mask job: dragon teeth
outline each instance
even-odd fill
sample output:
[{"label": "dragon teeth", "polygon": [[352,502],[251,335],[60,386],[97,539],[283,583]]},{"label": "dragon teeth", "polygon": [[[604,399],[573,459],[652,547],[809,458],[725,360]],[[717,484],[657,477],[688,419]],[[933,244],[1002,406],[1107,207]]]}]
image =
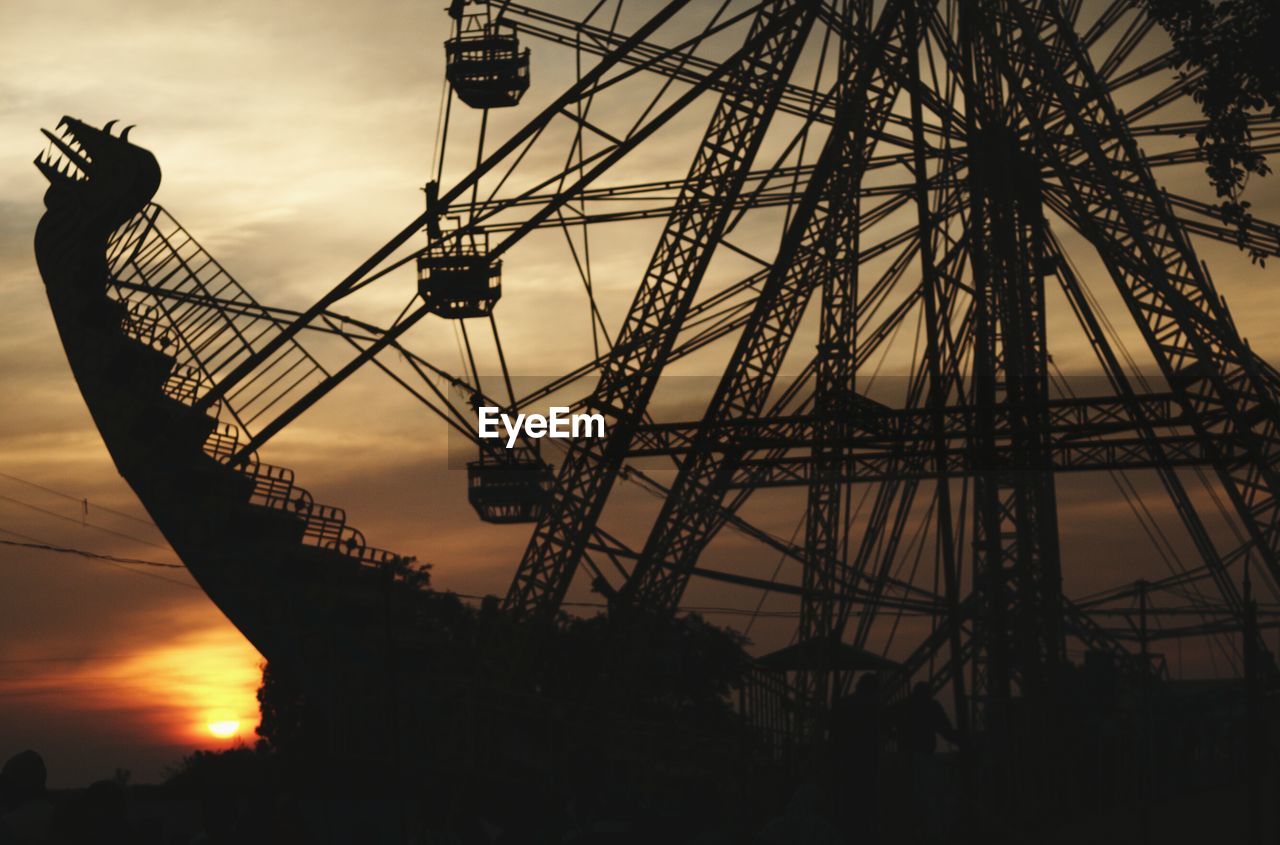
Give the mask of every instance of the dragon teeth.
[{"label": "dragon teeth", "polygon": [[83,173],[75,162],[67,158],[56,148],[45,153],[43,161],[64,177],[77,181],[87,181],[87,175]]}]

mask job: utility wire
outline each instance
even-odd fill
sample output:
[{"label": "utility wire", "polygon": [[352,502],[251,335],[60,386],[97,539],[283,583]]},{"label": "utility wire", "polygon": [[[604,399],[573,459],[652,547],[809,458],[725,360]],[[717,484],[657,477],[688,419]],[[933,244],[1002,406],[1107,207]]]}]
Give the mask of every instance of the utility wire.
[{"label": "utility wire", "polygon": [[[0,540],[0,545],[32,549],[76,556],[120,566],[144,566],[171,569],[187,569],[181,564],[166,563],[137,558],[120,557],[71,547],[53,545],[0,527],[0,532],[23,538],[27,541]],[[713,606],[682,606],[678,609],[684,612],[711,615],[753,616],[784,618],[793,618],[799,615],[798,611],[785,611],[763,612],[751,609]],[[606,609],[610,606],[604,602],[564,602],[564,606],[573,607]],[[468,601],[482,601],[486,596],[442,590],[441,594],[452,595]],[[194,585],[161,577],[161,579],[186,587],[199,589]],[[148,575],[137,570],[126,570]],[[0,661],[0,663],[19,661]]]},{"label": "utility wire", "polygon": [[0,495],[0,500],[7,501],[61,520],[85,527],[89,527],[102,532],[167,551],[167,547],[134,535],[105,527],[88,521],[84,519],[76,519],[13,497]]},{"label": "utility wire", "polygon": [[133,568],[139,565],[160,568],[186,568],[178,564],[171,564],[139,559],[121,558],[114,556],[46,543],[37,538],[0,527],[0,533],[20,538],[24,542],[19,542],[0,539],[0,545],[37,550],[70,555],[101,562],[131,573],[163,581],[190,589],[200,589],[197,585],[191,584],[155,573]]},{"label": "utility wire", "polygon": [[[186,569],[185,565],[159,562],[143,559],[123,557],[42,543],[5,540],[0,540],[0,545],[27,548],[73,555],[93,559],[122,564],[137,565],[170,569]],[[6,533],[15,533],[4,529],[0,529]]]},{"label": "utility wire", "polygon": [[90,506],[97,510],[127,519],[149,527],[155,527],[151,520],[140,518],[131,514],[97,504],[86,498],[76,496],[0,471],[0,477],[26,485],[82,505]]}]

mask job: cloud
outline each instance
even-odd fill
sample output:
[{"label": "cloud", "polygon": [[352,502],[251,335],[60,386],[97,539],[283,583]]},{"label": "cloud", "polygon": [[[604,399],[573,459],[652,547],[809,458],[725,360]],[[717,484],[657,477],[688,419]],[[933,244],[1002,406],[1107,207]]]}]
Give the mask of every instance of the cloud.
[{"label": "cloud", "polygon": [[[38,505],[54,516],[0,500],[0,528],[99,552],[170,559],[156,531],[90,506],[90,522],[142,537],[141,542],[77,524],[79,499],[141,517],[141,507],[112,465],[69,373],[30,250],[45,183],[29,162],[42,143],[38,130],[68,112],[98,123],[115,117],[139,125],[132,138],[156,152],[165,175],[158,199],[262,302],[288,307],[308,306],[423,209],[421,186],[431,175],[446,23],[441,10],[415,0],[362,3],[236,0],[224,3],[68,0],[57,6],[5,4],[0,11],[0,311],[0,470],[67,493],[71,500],[0,479],[0,493]],[[82,559],[0,546],[0,595],[21,597],[0,614],[0,664],[18,686],[0,697],[0,750],[27,744],[54,749],[54,779],[64,783],[127,759],[143,760],[151,775],[176,758],[189,710],[167,697],[210,698],[204,674],[231,677],[242,694],[255,658],[232,645],[240,637],[198,590]],[[464,472],[446,468],[444,427],[376,372],[360,373],[264,449],[265,459],[292,467],[317,500],[344,507],[371,542],[434,562],[436,585],[470,593],[503,593],[529,536],[528,526],[484,526],[466,504]],[[504,297],[496,312],[509,362],[517,373],[559,375],[593,355],[587,300],[561,231],[539,231],[504,254]],[[1113,487],[1070,479],[1059,485],[1069,585],[1082,590],[1164,566]],[[601,226],[591,233],[593,281],[607,327],[616,332],[653,253],[661,222]],[[1243,331],[1266,357],[1280,358],[1273,270],[1254,269],[1230,246],[1200,245]],[[602,185],[681,177],[710,108],[700,103],[607,176]],[[534,84],[524,108],[491,114],[486,151],[572,80],[573,64],[561,49],[539,42],[534,48]],[[1108,275],[1083,237],[1059,231],[1101,305],[1141,364],[1146,354]],[[658,500],[621,482],[605,521],[631,544],[643,545]],[[767,578],[779,564],[776,552],[727,531],[707,553],[714,565]],[[415,293],[409,271],[383,280],[341,308],[385,324]],[[1069,373],[1094,368],[1093,352],[1057,299],[1048,326],[1056,363]],[[465,369],[456,326],[431,317],[406,342],[411,348],[455,373]],[[507,187],[512,190],[563,165],[574,131],[564,120],[549,130]],[[801,493],[758,494],[744,513],[784,540],[796,535]],[[596,124],[622,133],[643,108],[650,80],[642,76],[592,107]],[[459,107],[454,116],[444,172],[448,185],[476,161],[480,120]],[[767,260],[777,250],[778,214],[745,217],[732,241]],[[715,377],[729,355],[726,341],[680,364],[680,372]],[[699,583],[690,601],[752,608],[756,596]],[[761,619],[751,634],[762,649],[786,642],[794,630],[794,619]],[[712,266],[704,294],[754,269],[747,259],[721,256]],[[1198,166],[1159,173],[1170,189],[1193,194],[1206,189]],[[812,307],[786,365],[794,370],[817,341]],[[470,333],[483,372],[497,372],[496,350],[480,328]],[[900,375],[910,363],[907,325],[883,373]],[[184,674],[174,657],[183,649],[207,656],[209,671]],[[1280,208],[1272,180],[1254,191],[1258,211]],[[792,597],[768,597],[766,610],[795,610]],[[572,599],[599,601],[579,578]],[[1155,506],[1156,519],[1178,531],[1168,507]],[[335,361],[347,350],[307,339]],[[910,224],[904,212],[876,237]],[[797,567],[784,563],[780,576],[799,583]],[[563,3],[558,11],[574,15],[592,5]],[[1145,498],[1156,501],[1160,490],[1145,477]],[[917,633],[908,619],[898,644]],[[667,44],[690,33],[663,32]],[[1211,530],[1229,547],[1220,521]]]},{"label": "cloud", "polygon": [[[0,719],[10,726],[0,733],[4,745],[36,747],[48,759],[53,786],[77,785],[109,774],[113,765],[132,767],[138,780],[154,781],[193,747],[223,747],[234,741],[253,741],[257,717],[256,689],[260,681],[260,656],[234,630],[217,620],[154,614],[134,621],[152,623],[152,642],[123,653],[100,652],[65,656],[0,659]],[[238,734],[230,739],[213,736],[211,722],[239,722]]]}]

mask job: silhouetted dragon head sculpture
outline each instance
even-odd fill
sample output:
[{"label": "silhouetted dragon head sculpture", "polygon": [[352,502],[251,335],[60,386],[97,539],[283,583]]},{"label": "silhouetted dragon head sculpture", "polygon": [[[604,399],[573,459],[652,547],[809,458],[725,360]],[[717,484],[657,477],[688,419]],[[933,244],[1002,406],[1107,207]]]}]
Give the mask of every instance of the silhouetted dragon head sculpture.
[{"label": "silhouetted dragon head sculpture", "polygon": [[152,152],[128,142],[129,126],[118,136],[112,135],[113,120],[100,129],[65,115],[53,131],[41,130],[50,142],[49,148],[36,158],[34,164],[51,182],[44,199],[48,212],[42,221],[58,220],[90,229],[83,234],[99,235],[104,238],[146,206],[158,189],[161,179],[160,166]]}]

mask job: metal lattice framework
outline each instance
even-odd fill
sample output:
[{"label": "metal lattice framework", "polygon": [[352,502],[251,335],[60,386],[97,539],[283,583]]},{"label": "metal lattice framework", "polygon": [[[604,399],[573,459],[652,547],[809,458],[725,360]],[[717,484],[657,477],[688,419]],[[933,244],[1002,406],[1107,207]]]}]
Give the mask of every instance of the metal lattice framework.
[{"label": "metal lattice framework", "polygon": [[[1117,0],[1089,15],[1072,0],[905,0],[668,2],[657,10],[606,0],[576,18],[552,4],[493,3],[482,11],[527,82],[529,56],[511,35],[535,42],[533,82],[494,100],[507,108],[468,111],[448,97],[425,212],[304,312],[260,306],[197,246],[176,265],[148,260],[152,243],[190,237],[153,206],[116,237],[130,263],[113,284],[136,318],[182,350],[187,404],[225,412],[241,433],[218,453],[231,465],[252,465],[267,441],[363,365],[374,365],[479,448],[472,503],[494,503],[495,520],[533,522],[503,607],[515,618],[548,621],[584,583],[618,606],[675,614],[697,583],[754,619],[774,613],[777,644],[839,641],[900,660],[891,695],[916,678],[952,688],[960,723],[996,730],[1010,700],[1051,700],[1063,666],[1080,648],[1131,662],[1133,597],[1167,628],[1143,634],[1144,673],[1155,671],[1144,644],[1162,636],[1197,636],[1234,661],[1247,566],[1272,602],[1280,585],[1280,378],[1242,339],[1195,248],[1201,240],[1237,241],[1212,202],[1162,190],[1156,174],[1197,169],[1203,156],[1189,137],[1199,128],[1167,43],[1136,1]],[[1122,571],[1110,588],[1071,593],[1078,564],[1064,543],[1056,478],[1085,471],[1120,490],[1168,572]],[[521,259],[559,260],[566,299],[584,297],[584,360],[517,396],[511,371],[523,352],[502,342],[503,292],[521,286]],[[607,436],[575,441],[556,456],[527,439],[514,453],[477,438],[474,403],[538,412],[551,401],[605,415]],[[336,306],[416,261],[426,294],[450,271],[450,303],[466,298],[470,264],[489,281],[483,309],[444,311],[414,286],[400,315],[384,327],[339,314]],[[675,365],[716,360],[694,420],[655,418]],[[813,707],[849,680],[827,657],[758,687]],[[656,242],[646,266],[629,267],[630,305],[601,294],[601,253],[641,236]],[[620,481],[661,499],[645,531],[604,527]],[[461,370],[414,351],[410,329],[454,332],[465,340]],[[1087,392],[1054,366],[1056,343],[1093,355]],[[1254,219],[1243,240],[1255,252],[1280,255],[1280,225]],[[572,58],[566,84],[539,91],[539,52]],[[1154,517],[1130,476],[1147,472],[1172,504],[1171,517]],[[712,565],[717,540],[753,543],[752,565]],[[752,499],[767,496],[800,519],[790,540]],[[1260,152],[1280,150],[1280,122],[1257,117],[1250,125]],[[302,340],[325,334],[355,353],[324,364]],[[483,101],[483,78],[472,68],[470,98]]]}]

